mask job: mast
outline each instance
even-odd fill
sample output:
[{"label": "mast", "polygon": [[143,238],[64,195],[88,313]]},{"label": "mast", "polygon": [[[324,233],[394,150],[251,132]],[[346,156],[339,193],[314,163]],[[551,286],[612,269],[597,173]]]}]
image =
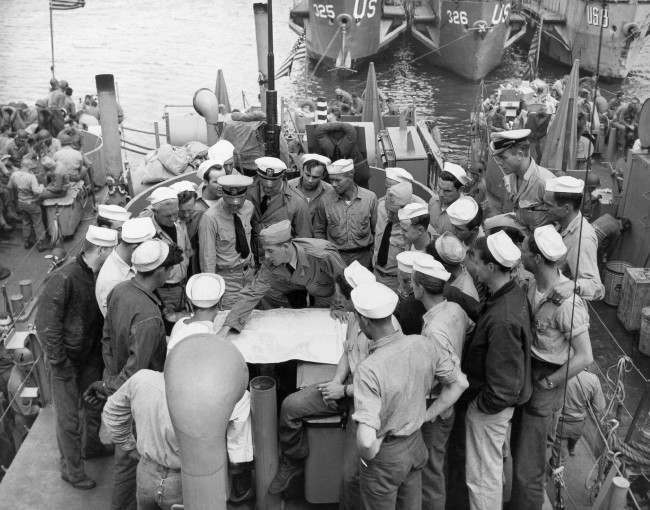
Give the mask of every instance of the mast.
[{"label": "mast", "polygon": [[277,110],[277,92],[275,88],[274,50],[273,41],[273,15],[272,0],[268,0],[268,34],[267,67],[268,71],[267,78],[266,103],[266,155],[270,156],[279,157],[279,127],[277,124],[278,117]]}]

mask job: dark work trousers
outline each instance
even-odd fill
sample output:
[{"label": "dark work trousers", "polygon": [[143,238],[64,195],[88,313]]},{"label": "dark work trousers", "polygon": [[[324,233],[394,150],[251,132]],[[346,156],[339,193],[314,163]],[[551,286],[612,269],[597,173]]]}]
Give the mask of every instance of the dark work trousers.
[{"label": "dark work trousers", "polygon": [[129,456],[127,451],[124,450],[117,445],[115,446],[113,476],[113,487],[111,501],[111,510],[136,510],[137,472],[138,461]]},{"label": "dark work trousers", "polygon": [[342,399],[338,401],[324,401],[321,393],[314,384],[291,394],[282,402],[279,420],[279,434],[281,453],[295,460],[305,459],[309,453],[307,437],[305,433],[303,419],[307,417],[322,417],[336,415],[348,411],[348,417],[343,462],[342,488],[339,509],[344,510],[358,510],[360,502],[358,475],[359,456],[356,441],[356,423],[351,419],[353,399]]},{"label": "dark work trousers", "polygon": [[384,440],[376,457],[368,461],[360,460],[359,477],[362,506],[362,510],[422,510],[422,471],[427,461],[427,451],[420,430],[406,437],[389,437]]},{"label": "dark work trousers", "polygon": [[563,391],[563,385],[558,386],[550,390],[540,388],[536,383],[557,370],[559,366],[541,361],[533,357],[532,362],[533,391],[530,400],[524,405],[517,409],[513,418],[512,432],[513,476],[512,494],[509,507],[514,510],[519,509],[541,510],[544,500],[544,486],[547,463],[547,439],[554,434],[554,413],[560,408]]},{"label": "dark work trousers", "polygon": [[465,469],[466,440],[465,435],[465,417],[469,400],[461,398],[454,406],[455,416],[449,438],[447,452],[446,491],[446,507],[441,507],[450,510],[465,510],[469,508],[469,496],[466,482]]},{"label": "dark work trousers", "polygon": [[101,421],[101,410],[87,407],[82,398],[84,392],[92,382],[100,380],[102,376],[102,367],[100,363],[96,362],[66,368],[51,366],[52,392],[52,398],[56,415],[56,427],[57,441],[61,457],[61,472],[71,481],[78,481],[85,477],[82,455],[102,448],[99,438],[99,428]]},{"label": "dark work trousers", "polygon": [[425,422],[421,428],[423,439],[428,452],[428,460],[422,472],[422,510],[444,510],[446,497],[445,463],[448,442],[454,422],[454,416],[453,412],[446,420],[439,417],[433,422]]}]

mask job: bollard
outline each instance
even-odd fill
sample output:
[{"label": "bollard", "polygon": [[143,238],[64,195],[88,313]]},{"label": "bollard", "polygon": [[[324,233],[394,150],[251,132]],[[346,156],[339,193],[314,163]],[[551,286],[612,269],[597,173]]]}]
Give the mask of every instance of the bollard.
[{"label": "bollard", "polygon": [[612,480],[612,484],[610,490],[610,498],[607,510],[624,510],[628,507],[626,503],[627,495],[630,485],[628,480],[622,477],[614,477]]},{"label": "bollard", "polygon": [[272,377],[264,376],[255,377],[250,383],[251,409],[253,443],[255,447],[255,466],[257,510],[272,510],[280,508],[281,499],[279,495],[268,494],[268,488],[276,473],[278,466],[277,410],[276,382]]},{"label": "bollard", "polygon": [[100,123],[102,131],[102,146],[103,160],[105,164],[105,169],[94,169],[97,171],[104,172],[117,180],[121,176],[123,169],[117,105],[114,77],[112,74],[101,74],[95,76],[100,113]]},{"label": "bollard", "polygon": [[21,293],[26,304],[31,300],[33,296],[32,287],[32,280],[23,280],[19,281],[19,285]]},{"label": "bollard", "polygon": [[22,314],[23,308],[23,294],[14,294],[10,296],[11,309],[14,317],[18,319],[18,316]]}]

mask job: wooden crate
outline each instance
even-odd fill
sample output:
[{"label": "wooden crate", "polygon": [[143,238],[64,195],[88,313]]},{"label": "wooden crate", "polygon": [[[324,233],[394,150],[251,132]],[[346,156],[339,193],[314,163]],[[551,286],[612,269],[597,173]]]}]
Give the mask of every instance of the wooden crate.
[{"label": "wooden crate", "polygon": [[642,309],[646,306],[650,305],[650,269],[644,268],[626,268],[621,292],[621,296],[617,311],[617,316],[626,330],[631,331],[636,331],[640,329]]}]

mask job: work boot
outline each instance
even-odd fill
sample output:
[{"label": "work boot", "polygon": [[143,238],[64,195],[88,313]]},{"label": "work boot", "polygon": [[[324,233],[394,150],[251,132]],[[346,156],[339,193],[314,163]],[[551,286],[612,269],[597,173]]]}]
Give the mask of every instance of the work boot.
[{"label": "work boot", "polygon": [[0,266],[0,280],[3,280],[7,278],[11,275],[11,270],[3,266]]},{"label": "work boot", "polygon": [[42,240],[37,243],[36,248],[38,252],[42,252],[46,251],[50,249],[50,243],[46,241]]},{"label": "work boot", "polygon": [[254,488],[252,485],[252,463],[248,462],[244,463],[230,464],[229,471],[231,475],[231,489],[229,499],[230,502],[234,504],[238,504],[253,498],[254,494]]},{"label": "work boot", "polygon": [[84,474],[83,477],[77,480],[72,480],[66,475],[62,473],[61,478],[75,488],[81,490],[88,490],[92,489],[96,487],[96,482]]},{"label": "work boot", "polygon": [[288,488],[293,479],[298,476],[301,475],[304,469],[302,462],[295,460],[283,455],[281,458],[279,466],[275,476],[270,485],[267,491],[271,494],[279,494]]}]

